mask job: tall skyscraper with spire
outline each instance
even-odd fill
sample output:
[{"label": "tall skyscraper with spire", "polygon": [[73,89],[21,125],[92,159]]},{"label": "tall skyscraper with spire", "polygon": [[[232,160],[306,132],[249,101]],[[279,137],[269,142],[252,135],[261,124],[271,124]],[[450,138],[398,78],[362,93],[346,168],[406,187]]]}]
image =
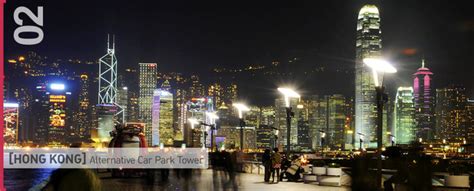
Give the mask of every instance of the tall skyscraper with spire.
[{"label": "tall skyscraper with spire", "polygon": [[414,82],[414,96],[415,112],[415,116],[417,132],[417,138],[421,138],[424,140],[428,140],[433,138],[434,128],[435,124],[434,111],[434,90],[432,86],[432,81],[433,73],[429,69],[425,67],[425,61],[423,58],[421,68],[418,69],[416,73],[413,74]]},{"label": "tall skyscraper with spire", "polygon": [[117,100],[117,59],[115,53],[115,36],[112,37],[112,47],[110,47],[110,37],[108,34],[107,43],[107,54],[99,59],[100,64],[99,65],[99,85],[98,104],[116,104]]},{"label": "tall skyscraper with spire", "polygon": [[375,101],[376,94],[371,70],[363,64],[363,58],[376,57],[381,57],[381,52],[382,44],[380,24],[380,17],[378,8],[374,5],[364,5],[359,12],[357,24],[356,48],[355,83],[355,115],[356,145],[358,145],[361,140],[363,144],[372,147],[376,147],[376,125],[375,121],[377,116]]},{"label": "tall skyscraper with spire", "polygon": [[124,110],[122,106],[118,104],[117,83],[118,80],[117,69],[118,64],[115,52],[115,38],[116,37],[112,36],[112,46],[110,46],[110,35],[108,35],[107,40],[107,53],[99,59],[99,88],[98,94],[97,117],[98,127],[91,129],[91,137],[94,142],[99,145],[102,144],[102,146],[106,145],[110,140],[110,131],[112,131],[114,127],[114,123],[118,121],[123,124],[124,120]]}]

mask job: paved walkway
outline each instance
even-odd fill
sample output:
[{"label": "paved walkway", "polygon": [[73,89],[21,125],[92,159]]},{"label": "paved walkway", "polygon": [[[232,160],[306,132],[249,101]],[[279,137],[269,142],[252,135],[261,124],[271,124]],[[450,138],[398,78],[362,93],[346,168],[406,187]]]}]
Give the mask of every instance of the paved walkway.
[{"label": "paved walkway", "polygon": [[172,170],[169,176],[169,180],[165,182],[156,179],[153,185],[147,183],[143,178],[137,178],[121,179],[111,178],[106,175],[101,175],[102,177],[103,189],[107,191],[120,191],[124,190],[128,191],[137,190],[154,190],[175,190],[173,191],[181,190],[185,191],[189,190],[194,191],[209,191],[232,190],[247,190],[254,191],[252,190],[260,191],[264,190],[279,191],[289,191],[293,190],[302,191],[315,191],[319,190],[323,191],[340,191],[351,190],[346,187],[330,187],[320,186],[313,184],[306,184],[299,182],[298,183],[292,182],[281,182],[277,184],[264,183],[262,175],[242,173],[237,173],[235,177],[235,181],[230,181],[227,175],[221,171],[203,170],[201,171],[194,171],[191,178],[178,178]]}]

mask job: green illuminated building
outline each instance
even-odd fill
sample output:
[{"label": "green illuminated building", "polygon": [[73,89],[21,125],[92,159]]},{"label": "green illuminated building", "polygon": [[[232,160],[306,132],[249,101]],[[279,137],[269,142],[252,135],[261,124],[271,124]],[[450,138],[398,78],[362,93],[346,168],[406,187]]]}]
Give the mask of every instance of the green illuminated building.
[{"label": "green illuminated building", "polygon": [[393,137],[393,141],[398,144],[408,144],[412,141],[416,139],[416,126],[414,115],[415,114],[414,99],[413,94],[414,92],[412,87],[399,87],[397,91],[395,102],[393,122],[394,122],[393,128],[391,134],[396,137]]}]

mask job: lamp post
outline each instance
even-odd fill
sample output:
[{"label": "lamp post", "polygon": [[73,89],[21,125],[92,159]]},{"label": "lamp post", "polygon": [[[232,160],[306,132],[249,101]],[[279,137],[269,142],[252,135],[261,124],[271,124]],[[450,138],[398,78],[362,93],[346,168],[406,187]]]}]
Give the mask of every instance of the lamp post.
[{"label": "lamp post", "polygon": [[278,148],[278,144],[277,146],[278,141],[277,143],[279,131],[277,128],[274,133],[274,148]]},{"label": "lamp post", "polygon": [[442,158],[446,158],[446,139],[443,139],[442,142],[443,143],[442,146],[443,153],[444,157]]},{"label": "lamp post", "polygon": [[243,135],[244,137],[244,132],[243,128],[245,127],[245,122],[243,118],[243,112],[246,112],[251,110],[244,104],[240,103],[234,103],[233,105],[238,111],[239,122],[240,128],[240,148],[242,152],[244,148],[244,142]]},{"label": "lamp post", "polygon": [[191,147],[194,147],[194,131],[195,125],[199,124],[198,120],[194,118],[189,118],[188,120],[191,125]]},{"label": "lamp post", "polygon": [[[220,119],[219,118],[215,112],[206,112],[206,114],[209,118],[210,120],[210,124],[204,124],[206,123],[202,124],[206,126],[211,130],[211,143],[210,147],[211,149],[211,153],[213,150],[214,139],[213,137],[216,124],[215,121],[216,119]],[[206,131],[207,133],[207,130]],[[217,151],[217,148],[216,149]]]},{"label": "lamp post", "polygon": [[300,98],[300,96],[298,93],[291,89],[287,88],[278,88],[278,90],[282,95],[283,93],[285,103],[286,111],[287,131],[287,139],[286,152],[286,156],[289,157],[290,149],[291,148],[290,146],[291,140],[290,142],[291,130],[291,117],[294,116],[294,112],[293,114],[292,109],[290,106],[290,98]]},{"label": "lamp post", "polygon": [[321,139],[320,142],[321,150],[324,151],[325,138],[326,134],[323,130],[320,130],[320,135]]},{"label": "lamp post", "polygon": [[393,147],[395,143],[396,137],[395,136],[390,134],[391,142],[391,146]]},{"label": "lamp post", "polygon": [[[205,130],[203,132],[203,136],[204,138],[202,147],[203,149],[206,148],[207,137],[208,133],[207,132],[209,127],[205,126]],[[201,125],[203,125],[205,124],[201,122]]]},{"label": "lamp post", "polygon": [[362,146],[364,138],[364,134],[359,132],[360,133],[356,133],[359,135],[359,149],[362,150]]},{"label": "lamp post", "polygon": [[[378,166],[377,175],[377,185],[380,191],[382,187],[382,148],[383,130],[382,125],[383,127],[383,106],[387,98],[387,94],[384,93],[383,78],[384,73],[396,73],[397,71],[390,63],[385,60],[381,59],[373,58],[364,58],[363,61],[365,65],[372,69],[374,83],[376,92],[377,112],[377,168]],[[380,77],[380,83],[379,80],[379,75]]]}]

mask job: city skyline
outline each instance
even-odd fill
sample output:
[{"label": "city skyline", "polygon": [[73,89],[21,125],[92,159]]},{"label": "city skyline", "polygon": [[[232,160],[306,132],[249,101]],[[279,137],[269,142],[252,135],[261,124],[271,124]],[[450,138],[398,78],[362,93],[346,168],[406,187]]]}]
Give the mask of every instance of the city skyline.
[{"label": "city skyline", "polygon": [[[145,124],[144,133],[149,146],[157,146],[162,143],[161,138],[166,135],[165,145],[173,145],[175,140],[181,141],[186,127],[188,101],[207,97],[212,101],[213,111],[237,101],[245,101],[254,106],[274,106],[276,119],[275,128],[279,130],[278,140],[280,145],[285,145],[287,141],[284,109],[278,96],[268,96],[274,93],[277,85],[291,86],[302,95],[300,99],[292,100],[291,106],[295,109],[296,116],[291,120],[290,141],[294,148],[311,148],[322,147],[325,140],[330,148],[343,148],[363,142],[364,147],[375,147],[375,120],[377,116],[375,112],[375,93],[370,70],[362,63],[363,59],[373,57],[387,57],[383,53],[383,38],[381,28],[384,16],[375,5],[364,5],[357,16],[355,50],[354,67],[322,65],[312,66],[307,70],[293,69],[308,64],[306,60],[312,57],[304,54],[292,56],[284,60],[274,60],[270,63],[250,65],[239,68],[224,66],[216,66],[207,70],[214,72],[210,77],[197,71],[191,74],[161,70],[168,64],[158,61],[140,62],[131,66],[123,63],[116,52],[116,39],[114,34],[108,34],[106,56],[100,58],[98,62],[86,62],[79,60],[60,60],[32,52],[7,60],[9,64],[7,70],[19,71],[19,75],[7,76],[6,83],[12,86],[5,89],[8,98],[13,95],[19,100],[23,99],[18,95],[19,87],[29,88],[20,82],[8,81],[12,79],[29,79],[41,84],[44,79],[47,86],[52,81],[60,79],[73,82],[77,85],[64,84],[73,92],[82,93],[79,99],[89,105],[83,111],[75,112],[78,106],[74,106],[70,117],[78,115],[80,122],[66,122],[74,131],[71,135],[86,137],[83,121],[87,118],[94,120],[97,116],[98,127],[92,125],[91,130],[99,129],[99,139],[103,141],[107,133],[104,129],[111,130],[112,119],[109,113],[118,108],[121,112],[123,121],[140,122]],[[419,116],[420,108],[434,109],[432,94],[436,90],[447,86],[432,85],[435,78],[420,75],[432,75],[422,58],[422,65],[413,76],[415,115],[417,126],[416,135],[411,138],[434,139],[433,135],[420,135],[420,129],[427,129],[434,132],[434,124],[429,127],[424,127],[424,122]],[[336,79],[342,74],[346,79],[355,76],[355,80],[345,80],[345,84],[325,83],[331,90],[314,93],[315,88],[301,85],[295,76],[309,76],[302,83],[308,83],[323,75],[322,79]],[[393,119],[389,119],[392,109],[386,108],[383,114],[383,134],[394,132]],[[306,107],[319,110],[318,102],[324,105],[324,101],[313,100],[314,96],[328,97],[326,111],[335,113],[319,114],[315,117]],[[83,93],[92,96],[96,95],[95,90],[84,92],[84,86],[93,89],[99,83],[98,102],[88,103]],[[154,93],[160,87],[166,89],[170,96],[166,104]],[[386,80],[388,93],[392,92],[392,86],[401,86],[405,83],[399,82],[402,76],[395,80]],[[275,104],[269,104],[256,99],[254,95],[267,95],[265,99]],[[84,75],[91,75],[90,86],[84,82]],[[265,86],[258,82],[259,75],[268,81]],[[418,97],[429,98],[428,106],[417,104],[426,102]],[[87,68],[77,71],[73,68],[87,65]],[[83,114],[86,109],[93,113],[90,117]],[[245,80],[257,80],[247,86]],[[244,91],[253,88],[257,90],[251,93]],[[337,97],[338,101],[330,102],[333,96]],[[304,101],[318,103],[305,105]],[[161,110],[162,104],[166,105],[166,110]],[[353,91],[352,84],[355,84],[355,97]],[[317,120],[326,121],[324,126]],[[426,117],[434,123],[433,117]],[[421,91],[430,95],[420,95]],[[89,100],[98,100],[94,96]],[[104,104],[116,105],[116,108]],[[322,140],[322,132],[326,137]],[[392,102],[388,107],[394,107]],[[99,75],[98,81],[94,76]],[[388,100],[393,99],[389,94]],[[281,82],[279,78],[287,80]],[[213,140],[208,136],[206,140]],[[387,144],[388,139],[383,138]],[[419,55],[414,53],[414,58]],[[423,91],[417,88],[425,88]],[[258,126],[265,124],[254,124]]]},{"label": "city skyline", "polygon": [[[60,36],[53,38],[46,38],[44,44],[48,44],[48,48],[41,46],[32,46],[31,49],[51,58],[76,58],[93,61],[103,54],[107,34],[116,34],[118,59],[122,62],[119,72],[126,68],[136,67],[137,62],[158,62],[160,71],[169,72],[196,73],[202,76],[207,76],[203,81],[213,81],[208,79],[215,75],[213,68],[241,69],[257,65],[270,65],[276,61],[286,66],[292,58],[299,58],[298,64],[293,67],[283,66],[279,69],[284,73],[294,73],[283,77],[276,77],[272,82],[268,78],[260,77],[251,80],[257,82],[254,86],[244,87],[241,92],[254,92],[262,87],[277,86],[287,80],[300,86],[310,93],[319,92],[326,94],[341,93],[348,96],[352,90],[344,85],[345,81],[334,76],[338,72],[333,72],[304,78],[294,74],[309,68],[325,67],[326,71],[332,71],[330,67],[349,71],[348,77],[353,75],[355,35],[354,28],[358,11],[364,2],[338,3],[328,3],[304,2],[293,7],[327,7],[335,12],[321,11],[312,13],[307,10],[284,19],[277,13],[271,14],[278,17],[262,17],[257,8],[267,6],[283,11],[294,11],[290,8],[285,8],[280,4],[256,4],[254,8],[245,9],[249,14],[261,19],[253,20],[233,14],[237,8],[229,9],[230,13],[219,18],[204,17],[195,23],[188,22],[188,20],[206,14],[186,6],[182,7],[178,4],[146,3],[133,8],[132,12],[143,10],[152,11],[154,14],[137,14],[135,18],[142,18],[146,20],[157,19],[153,26],[146,30],[131,32],[128,28],[144,28],[130,23],[127,19],[122,23],[109,23],[97,17],[90,18],[86,16],[78,20],[84,22],[93,20],[97,23],[105,23],[103,27],[97,26],[95,30],[88,33],[77,32],[73,35],[83,36],[81,42],[64,44],[65,40]],[[422,14],[414,7],[423,7],[423,3],[415,2],[396,4],[388,2],[376,3],[381,12],[383,47],[383,52],[400,70],[396,78],[390,79],[387,90],[394,95],[398,86],[409,86],[412,71],[418,68],[421,59],[425,57],[428,66],[435,72],[444,71],[448,74],[434,80],[436,85],[462,84],[467,87],[469,97],[474,97],[473,89],[474,85],[468,77],[472,64],[469,50],[463,47],[468,46],[469,39],[466,35],[472,32],[469,13],[460,6],[455,8],[437,1]],[[275,96],[275,92],[263,92],[257,95],[251,94],[248,100],[257,100],[269,106],[273,102],[265,102],[266,97]],[[256,38],[245,31],[255,29],[263,31],[278,31],[265,38]],[[238,22],[241,28],[227,24],[223,24],[223,29],[213,27],[211,23],[222,23],[227,19]],[[21,52],[16,51],[15,45],[8,46],[7,40],[7,57],[13,57]],[[201,37],[200,41],[192,40],[186,41],[185,34],[194,34],[197,30]],[[430,18],[439,14],[446,15],[446,11],[459,13],[436,21]],[[184,11],[183,15],[168,17],[166,9]],[[246,37],[245,44],[229,44],[224,41]],[[182,32],[172,33],[164,23],[176,22],[175,27]],[[467,69],[459,71],[465,75],[450,75],[458,72],[448,65],[453,65]],[[259,25],[283,20],[280,28],[275,28],[271,25]],[[330,81],[336,90],[324,84],[315,84],[311,81]],[[330,22],[319,19],[329,14],[334,15]],[[241,76],[238,83],[249,84],[249,79]],[[458,23],[445,23],[451,16],[458,19]],[[401,17],[395,14],[395,9],[404,11],[405,15]],[[279,45],[267,38],[284,40]],[[438,35],[448,35],[452,38],[433,38]],[[50,26],[55,34],[63,30]],[[400,30],[405,27],[402,23],[408,25],[411,30]],[[75,21],[78,17],[65,12]],[[219,10],[207,8],[210,14]],[[444,23],[456,27],[442,27]],[[208,43],[213,44],[215,48],[210,49]],[[252,44],[257,47],[246,50]],[[298,21],[304,15],[306,19]],[[95,8],[104,6],[100,3]],[[169,43],[173,38],[176,43]],[[186,32],[186,28],[193,29]],[[237,32],[230,32],[235,28]],[[118,14],[111,10],[113,15]],[[205,33],[217,35],[210,36]],[[60,3],[51,6],[59,6]]]}]

